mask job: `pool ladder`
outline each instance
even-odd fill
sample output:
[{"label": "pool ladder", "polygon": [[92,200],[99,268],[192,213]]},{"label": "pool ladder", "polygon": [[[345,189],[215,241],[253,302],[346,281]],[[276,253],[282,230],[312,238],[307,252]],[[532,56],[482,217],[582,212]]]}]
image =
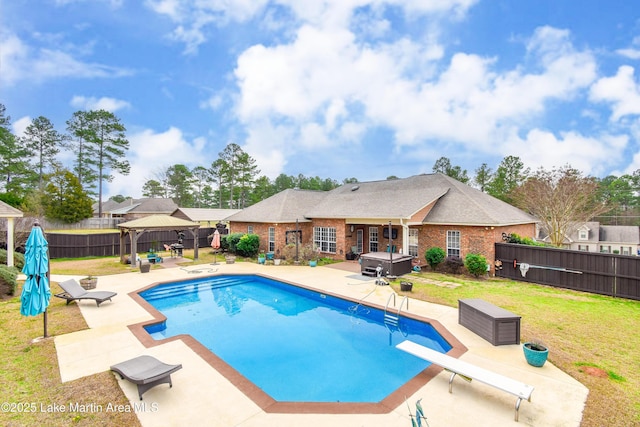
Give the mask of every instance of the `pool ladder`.
[{"label": "pool ladder", "polygon": [[409,307],[408,296],[404,296],[395,314],[389,312],[389,305],[392,299],[394,308],[396,304],[396,293],[390,294],[385,307],[384,316],[384,322],[387,327],[390,331],[394,328],[399,330],[399,321],[400,313],[406,300],[407,311]]}]

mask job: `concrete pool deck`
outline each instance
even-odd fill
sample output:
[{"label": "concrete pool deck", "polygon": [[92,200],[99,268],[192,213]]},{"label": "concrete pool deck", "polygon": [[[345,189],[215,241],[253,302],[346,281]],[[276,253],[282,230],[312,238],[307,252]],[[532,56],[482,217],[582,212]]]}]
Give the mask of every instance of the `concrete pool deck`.
[{"label": "concrete pool deck", "polygon": [[[97,290],[111,290],[118,293],[111,303],[106,302],[97,307],[93,301],[80,301],[79,307],[90,329],[55,337],[55,342],[62,382],[109,370],[110,365],[147,353],[169,364],[182,363],[183,369],[173,374],[173,388],[161,385],[146,392],[141,407],[135,385],[118,377],[118,382],[136,410],[137,415],[144,427],[193,425],[220,426],[313,426],[350,427],[355,426],[410,427],[409,410],[404,402],[386,414],[301,414],[267,413],[181,339],[146,348],[128,327],[154,318],[128,294],[153,283],[201,277],[212,274],[238,273],[247,274],[258,273],[358,300],[367,296],[366,301],[383,307],[393,290],[387,286],[376,286],[372,280],[347,269],[324,267],[256,265],[252,263],[218,264],[192,265],[181,268],[154,269],[148,273],[135,272],[100,277]],[[443,371],[407,399],[415,412],[415,401],[421,399],[430,426],[458,426],[481,425],[504,426],[579,426],[588,391],[583,385],[548,362],[540,369],[526,364],[520,345],[494,346],[458,323],[458,309],[410,299],[408,312],[438,321],[469,349],[459,359],[531,385],[535,387],[531,402],[521,402],[518,424],[513,420],[516,397],[475,381],[470,383],[458,378],[454,379],[453,394],[448,393],[449,373]],[[70,277],[53,275],[52,280],[59,281]]]}]

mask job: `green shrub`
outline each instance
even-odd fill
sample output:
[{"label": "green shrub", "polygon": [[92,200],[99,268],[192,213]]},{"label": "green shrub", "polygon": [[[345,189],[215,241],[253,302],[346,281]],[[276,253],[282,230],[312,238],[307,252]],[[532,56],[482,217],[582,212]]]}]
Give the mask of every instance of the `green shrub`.
[{"label": "green shrub", "polygon": [[425,252],[425,258],[427,262],[434,271],[436,270],[437,266],[443,262],[446,256],[444,249],[437,247],[432,247]]},{"label": "green shrub", "polygon": [[228,235],[222,235],[220,239],[220,250],[224,252],[228,252],[229,250],[229,244],[227,240]]},{"label": "green shrub", "polygon": [[17,277],[20,271],[15,267],[9,267],[5,265],[0,265],[0,288],[4,290],[9,295],[14,295],[17,288]]},{"label": "green shrub", "polygon": [[538,242],[533,239],[529,237],[523,237],[515,233],[510,233],[512,234],[507,235],[506,240],[507,243],[519,244],[533,246],[546,246],[545,244]]},{"label": "green shrub", "polygon": [[[14,251],[14,266],[21,271],[24,266],[25,261],[24,254],[17,252]],[[0,264],[8,265],[7,264],[7,250],[1,249],[0,250]]]},{"label": "green shrub", "polygon": [[467,269],[472,276],[479,277],[487,272],[487,262],[485,257],[479,254],[471,253],[465,256],[464,264]]},{"label": "green shrub", "polygon": [[236,248],[237,253],[242,256],[247,257],[254,257],[258,253],[259,249],[260,242],[258,234],[244,234],[237,243]]},{"label": "green shrub", "polygon": [[231,233],[224,239],[228,247],[228,251],[233,254],[237,254],[237,245],[244,234],[245,233]]}]

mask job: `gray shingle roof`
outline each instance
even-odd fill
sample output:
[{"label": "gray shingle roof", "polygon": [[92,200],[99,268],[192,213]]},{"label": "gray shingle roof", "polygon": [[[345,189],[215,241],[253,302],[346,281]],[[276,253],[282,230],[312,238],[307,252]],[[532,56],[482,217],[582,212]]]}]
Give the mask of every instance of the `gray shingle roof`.
[{"label": "gray shingle roof", "polygon": [[181,228],[183,227],[188,228],[199,227],[199,224],[194,222],[166,215],[151,215],[145,217],[122,223],[118,224],[119,228],[145,229],[162,228]]},{"label": "gray shingle roof", "polygon": [[601,225],[600,228],[600,242],[625,243],[637,245],[640,244],[640,228],[637,226],[623,226]]},{"label": "gray shingle roof", "polygon": [[[140,199],[128,199],[120,203],[117,203],[112,200],[109,200],[103,203],[103,213],[119,214],[121,215],[130,212],[136,213],[157,214],[170,214],[176,210],[178,206],[171,198],[142,198]],[[97,202],[94,206],[94,212],[97,212]]]},{"label": "gray shingle roof", "polygon": [[238,222],[288,223],[293,223],[297,220],[300,222],[308,222],[305,218],[305,212],[312,208],[326,198],[331,192],[293,189],[286,189],[281,192],[247,208],[236,214],[227,217],[227,221]]},{"label": "gray shingle roof", "polygon": [[328,192],[322,192],[302,190],[285,190],[228,218],[229,221],[274,223],[317,218],[350,218],[375,219],[409,218],[428,205],[435,203],[434,207],[426,216],[422,222],[432,224],[491,225],[526,224],[536,222],[534,218],[514,207],[442,174],[424,174],[402,179],[347,184]]},{"label": "gray shingle roof", "polygon": [[325,199],[315,206],[310,206],[306,211],[306,217],[311,218],[367,218],[376,219],[399,218],[408,218],[427,205],[441,197],[447,191],[446,187],[429,185],[428,175],[418,175],[404,179],[365,182],[354,184],[347,184],[330,191]]}]

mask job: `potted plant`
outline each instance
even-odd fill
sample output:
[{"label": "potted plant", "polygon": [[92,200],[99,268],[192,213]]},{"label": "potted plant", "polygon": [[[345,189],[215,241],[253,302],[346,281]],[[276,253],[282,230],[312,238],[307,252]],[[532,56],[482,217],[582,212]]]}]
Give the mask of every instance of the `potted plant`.
[{"label": "potted plant", "polygon": [[264,253],[260,253],[258,257],[258,263],[261,264],[265,264],[266,260],[266,255]]},{"label": "potted plant", "polygon": [[88,290],[95,289],[97,285],[97,280],[99,279],[95,276],[91,276],[91,275],[84,278],[80,279],[80,285],[86,290]]},{"label": "potted plant", "polygon": [[274,258],[274,265],[280,265],[281,261],[281,258]]},{"label": "potted plant", "polygon": [[526,361],[531,365],[537,367],[542,367],[546,361],[548,357],[548,347],[542,342],[535,340],[523,343],[523,350],[525,357]]}]

